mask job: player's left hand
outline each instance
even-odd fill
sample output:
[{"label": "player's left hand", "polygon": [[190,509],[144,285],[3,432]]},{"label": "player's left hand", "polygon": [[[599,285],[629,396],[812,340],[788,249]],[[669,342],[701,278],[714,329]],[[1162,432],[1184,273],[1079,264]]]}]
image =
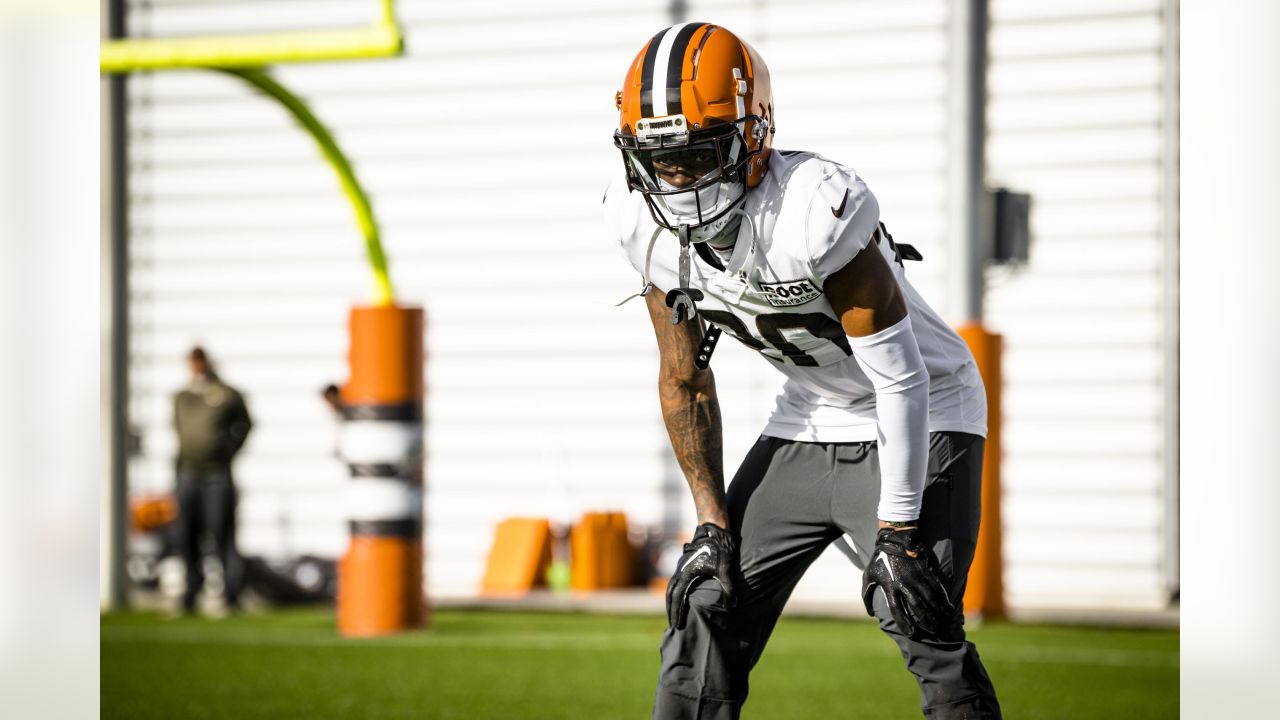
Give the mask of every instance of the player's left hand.
[{"label": "player's left hand", "polygon": [[914,640],[924,635],[939,635],[954,612],[954,606],[941,580],[940,573],[932,554],[918,541],[916,528],[904,529],[883,528],[879,530],[871,561],[863,576],[862,595],[867,613],[874,617],[873,598],[877,588],[883,591],[891,614],[900,631]]},{"label": "player's left hand", "polygon": [[736,539],[726,530],[711,523],[702,523],[696,530],[692,541],[684,546],[684,552],[668,585],[666,596],[667,609],[670,626],[675,629],[684,629],[688,608],[688,595],[698,583],[712,578],[719,584],[722,604],[727,608],[732,608],[736,600],[735,577],[738,571],[738,551]]}]

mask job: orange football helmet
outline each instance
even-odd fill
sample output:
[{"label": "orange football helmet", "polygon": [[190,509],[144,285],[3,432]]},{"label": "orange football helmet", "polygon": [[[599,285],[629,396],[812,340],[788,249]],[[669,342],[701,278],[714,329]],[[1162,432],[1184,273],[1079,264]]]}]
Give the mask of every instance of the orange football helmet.
[{"label": "orange football helmet", "polygon": [[619,128],[614,135],[615,146],[621,150],[630,188],[642,192],[656,223],[674,232],[682,225],[694,230],[692,240],[708,240],[727,225],[732,210],[741,206],[747,189],[759,185],[766,174],[774,129],[772,99],[768,69],[756,51],[727,29],[709,23],[690,22],[669,27],[656,34],[634,58],[615,101],[620,112]]}]

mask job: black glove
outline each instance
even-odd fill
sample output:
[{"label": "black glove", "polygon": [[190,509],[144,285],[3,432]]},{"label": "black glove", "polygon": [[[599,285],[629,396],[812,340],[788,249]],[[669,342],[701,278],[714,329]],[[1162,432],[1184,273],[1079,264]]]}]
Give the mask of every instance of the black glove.
[{"label": "black glove", "polygon": [[668,585],[666,599],[669,622],[672,628],[683,629],[687,615],[688,595],[698,583],[708,578],[713,578],[720,584],[724,607],[732,607],[736,599],[734,578],[738,571],[738,551],[736,539],[727,531],[711,523],[705,523],[698,526],[691,542],[684,545],[684,552]]},{"label": "black glove", "polygon": [[883,528],[878,531],[874,553],[863,575],[862,595],[868,615],[874,616],[873,599],[877,587],[884,592],[891,615],[901,632],[915,640],[924,634],[937,635],[942,632],[954,612],[954,606],[941,580],[941,575],[933,554],[918,541],[915,529],[899,530]]}]

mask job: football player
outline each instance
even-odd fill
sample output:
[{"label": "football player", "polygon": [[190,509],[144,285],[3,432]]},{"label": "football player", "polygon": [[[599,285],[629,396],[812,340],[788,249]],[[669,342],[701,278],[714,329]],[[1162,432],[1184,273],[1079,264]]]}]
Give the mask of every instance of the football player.
[{"label": "football player", "polygon": [[[667,588],[667,618],[654,718],[737,718],[748,694],[748,674],[759,658],[789,595],[807,568],[831,542],[844,537],[862,570],[862,601],[894,641],[921,688],[924,714],[933,718],[1000,718],[996,696],[974,646],[965,639],[961,601],[978,531],[980,486],[987,409],[982,381],[967,347],[906,280],[903,259],[918,258],[910,247],[896,245],[881,220],[876,198],[853,169],[813,153],[774,150],[775,116],[767,67],[756,51],[724,27],[691,21],[659,31],[635,56],[616,99],[621,118],[614,138],[623,166],[604,196],[608,222],[641,281],[660,351],[659,396],[674,453],[690,486],[699,523]],[[722,469],[721,417],[709,358],[721,331],[757,351],[786,378],[771,417],[726,490]]]}]

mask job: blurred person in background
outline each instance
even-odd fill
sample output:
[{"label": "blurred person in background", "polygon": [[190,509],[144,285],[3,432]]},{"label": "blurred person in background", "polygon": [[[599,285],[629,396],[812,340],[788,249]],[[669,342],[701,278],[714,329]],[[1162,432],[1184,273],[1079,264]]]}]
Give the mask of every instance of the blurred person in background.
[{"label": "blurred person in background", "polygon": [[[690,487],[699,523],[667,587],[668,628],[663,637],[654,718],[737,719],[748,695],[748,675],[760,657],[791,592],[811,563],[835,540],[846,542],[862,575],[862,602],[897,647],[920,688],[922,711],[930,718],[999,719],[1002,711],[976,648],[965,638],[962,598],[977,536],[986,416],[984,387],[969,349],[906,280],[903,259],[921,259],[912,247],[895,244],[881,220],[876,198],[852,169],[812,153],[773,150],[774,108],[767,68],[757,52],[725,29],[703,23],[685,23],[660,31],[636,56],[615,99],[621,116],[615,138],[625,169],[604,194],[606,216],[622,249],[639,275],[660,351],[659,400],[674,452]],[[722,466],[721,417],[709,358],[722,330],[760,353],[787,378],[771,418],[726,491]]]},{"label": "blurred person in background", "polygon": [[174,395],[174,425],[178,438],[178,453],[176,461],[176,491],[179,507],[177,530],[179,551],[186,565],[186,583],[181,609],[184,614],[192,612],[204,582],[202,540],[208,536],[222,565],[225,608],[228,613],[238,610],[243,564],[236,548],[236,518],[237,492],[231,472],[232,461],[247,440],[252,424],[244,399],[238,391],[221,380],[203,348],[194,346],[186,356],[191,377],[189,385]]},{"label": "blurred person in background", "polygon": [[341,458],[341,446],[342,424],[345,418],[346,410],[345,404],[341,397],[341,392],[338,385],[332,383],[325,386],[320,393],[322,399],[332,412],[332,416],[334,420],[334,431],[332,455],[336,458]]},{"label": "blurred person in background", "polygon": [[324,401],[337,416],[341,416],[345,410],[345,405],[341,398],[340,388],[335,384],[327,384],[321,391],[321,396]]}]

